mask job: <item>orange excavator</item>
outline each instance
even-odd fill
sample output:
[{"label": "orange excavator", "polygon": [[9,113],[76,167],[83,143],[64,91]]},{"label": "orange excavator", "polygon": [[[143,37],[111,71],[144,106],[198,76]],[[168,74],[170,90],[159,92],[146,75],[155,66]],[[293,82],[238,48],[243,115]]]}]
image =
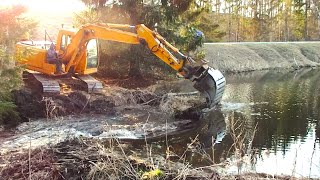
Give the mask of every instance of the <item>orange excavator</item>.
[{"label": "orange excavator", "polygon": [[[88,91],[94,90],[102,88],[102,83],[93,78],[88,74],[96,73],[99,63],[99,48],[97,43],[99,39],[119,42],[131,44],[142,44],[160,59],[182,76],[194,83],[194,87],[203,95],[206,97],[207,104],[211,107],[217,104],[221,100],[225,85],[225,79],[223,75],[220,71],[208,66],[204,63],[200,65],[191,58],[184,55],[175,47],[168,42],[160,35],[156,32],[151,30],[144,25],[140,24],[135,26],[119,24],[104,24],[89,24],[81,26],[78,30],[69,30],[63,29],[59,31],[55,46],[58,56],[65,65],[65,73],[71,74],[83,81],[87,84]],[[32,41],[28,40],[17,43],[16,48],[21,57],[18,63],[23,64],[28,69],[37,72],[31,74],[42,84],[43,92],[60,92],[60,87],[57,81],[62,74],[55,74],[56,69],[56,65],[47,63],[47,49],[53,43],[49,41]]]}]

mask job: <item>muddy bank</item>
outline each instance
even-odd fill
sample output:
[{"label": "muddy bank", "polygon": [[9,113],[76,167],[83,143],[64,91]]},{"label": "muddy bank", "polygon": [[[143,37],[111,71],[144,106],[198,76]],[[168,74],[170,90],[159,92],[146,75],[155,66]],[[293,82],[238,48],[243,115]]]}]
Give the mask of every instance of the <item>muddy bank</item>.
[{"label": "muddy bank", "polygon": [[[184,111],[190,108],[197,107],[201,108],[205,103],[205,99],[200,96],[200,94],[194,94],[195,89],[192,87],[192,83],[185,80],[179,80],[181,81],[165,82],[159,82],[156,84],[143,89],[128,89],[113,85],[104,84],[103,90],[99,93],[88,93],[84,91],[74,89],[73,91],[63,92],[59,94],[43,94],[25,87],[12,92],[14,98],[14,102],[17,106],[17,110],[26,122],[30,118],[48,118],[50,119],[68,115],[91,114],[101,114],[110,116],[111,115],[122,114],[124,110],[132,109],[133,106],[136,110],[141,109],[146,111],[154,109],[173,115],[171,116],[183,116]],[[179,95],[180,92],[192,92],[190,96],[186,93],[188,95]]]},{"label": "muddy bank", "polygon": [[261,43],[256,42],[252,43],[208,43],[204,45],[204,49],[206,53],[206,60],[208,60],[210,65],[223,71],[234,72],[238,72],[258,70],[271,69],[298,69],[304,67],[315,67],[320,65],[320,42],[295,42],[285,43],[279,42]]}]

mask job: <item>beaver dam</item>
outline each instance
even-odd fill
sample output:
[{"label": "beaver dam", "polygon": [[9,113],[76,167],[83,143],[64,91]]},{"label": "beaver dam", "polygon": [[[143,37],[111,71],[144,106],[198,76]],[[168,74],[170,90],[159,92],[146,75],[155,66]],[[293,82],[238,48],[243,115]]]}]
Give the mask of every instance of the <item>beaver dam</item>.
[{"label": "beaver dam", "polygon": [[[143,89],[127,89],[115,86],[105,86],[102,94],[96,95],[81,91],[67,92],[57,95],[41,96],[27,89],[15,91],[15,100],[20,113],[24,116],[26,121],[12,130],[2,130],[0,134],[0,179],[166,179],[320,179],[320,122],[320,97],[320,73],[313,63],[312,68],[297,68],[294,62],[290,66],[281,66],[282,70],[258,71],[226,75],[227,85],[221,105],[213,109],[203,107],[203,100],[195,90],[183,81],[161,82]],[[216,58],[208,57],[210,64],[223,56],[236,57],[233,53],[223,53],[249,47],[245,44],[240,47],[226,49],[213,48],[212,52],[220,54]],[[255,67],[244,63],[245,68],[231,69],[235,60],[216,65],[225,67],[225,71],[243,71],[266,68]],[[264,43],[256,46],[265,47],[265,51],[272,51]],[[270,67],[274,63],[264,60],[265,64],[270,64],[269,68],[276,69],[280,67]],[[301,59],[295,58],[299,66],[303,67]],[[263,55],[253,55],[260,61]],[[297,44],[294,51],[298,54],[297,47],[303,48]],[[241,57],[250,55],[244,52]],[[311,47],[316,48],[315,44],[310,43]],[[313,54],[315,59],[319,55]]]}]

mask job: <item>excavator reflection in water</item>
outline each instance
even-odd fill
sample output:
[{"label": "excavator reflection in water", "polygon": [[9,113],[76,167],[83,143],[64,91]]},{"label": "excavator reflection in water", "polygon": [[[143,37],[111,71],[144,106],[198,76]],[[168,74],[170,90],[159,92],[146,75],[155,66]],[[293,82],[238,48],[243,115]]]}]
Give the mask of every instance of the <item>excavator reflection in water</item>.
[{"label": "excavator reflection in water", "polygon": [[[200,93],[206,97],[207,104],[211,107],[217,104],[221,99],[224,91],[225,83],[225,79],[221,72],[204,64],[198,65],[193,59],[182,54],[179,50],[169,43],[160,35],[156,32],[151,30],[144,25],[140,24],[135,26],[119,24],[90,24],[81,26],[78,31],[68,30],[60,30],[57,39],[55,47],[61,60],[65,65],[65,72],[76,76],[87,84],[88,91],[93,90],[98,90],[102,88],[102,83],[88,75],[96,72],[99,64],[99,49],[96,41],[100,39],[132,44],[142,44],[160,59],[185,78],[193,82],[195,87]],[[47,49],[51,43],[47,41],[22,41],[17,44],[16,48],[18,52],[23,52],[27,50],[31,52],[21,58],[20,64],[24,64],[27,69],[38,72],[32,75],[41,83],[43,87],[43,92],[60,92],[59,83],[53,79],[59,79],[60,75],[55,74],[56,68],[54,64],[47,63],[46,57]],[[57,77],[55,78],[47,78],[49,77]]]}]

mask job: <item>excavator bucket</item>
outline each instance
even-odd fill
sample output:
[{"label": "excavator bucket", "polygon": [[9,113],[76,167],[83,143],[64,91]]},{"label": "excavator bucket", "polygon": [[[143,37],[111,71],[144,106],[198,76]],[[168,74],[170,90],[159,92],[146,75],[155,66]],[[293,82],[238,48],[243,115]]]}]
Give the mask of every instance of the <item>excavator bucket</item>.
[{"label": "excavator bucket", "polygon": [[214,107],[217,104],[221,101],[224,92],[225,86],[226,83],[225,78],[221,72],[220,71],[207,66],[200,66],[196,71],[193,81],[195,81],[194,88],[200,91],[201,95],[204,96],[209,107],[210,108]]}]

